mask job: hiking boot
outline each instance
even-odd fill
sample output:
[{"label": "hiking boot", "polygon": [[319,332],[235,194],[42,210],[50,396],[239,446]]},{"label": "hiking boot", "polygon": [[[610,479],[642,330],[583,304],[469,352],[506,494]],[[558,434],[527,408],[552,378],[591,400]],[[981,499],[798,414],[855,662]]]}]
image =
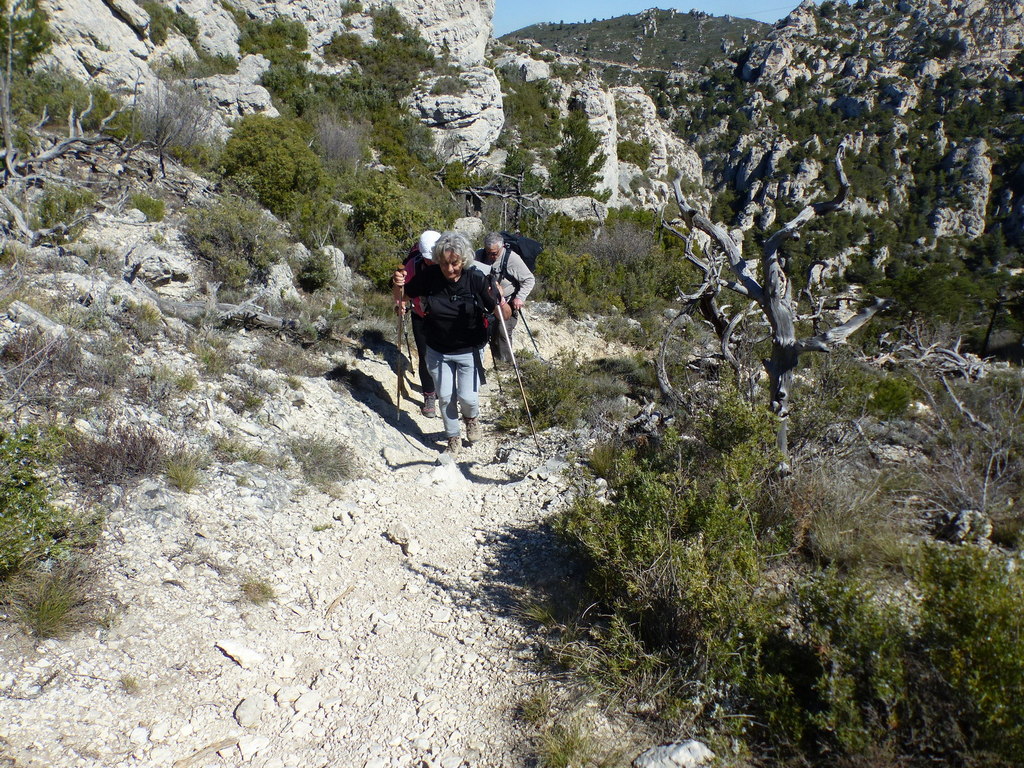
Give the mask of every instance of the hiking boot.
[{"label": "hiking boot", "polygon": [[426,393],[424,396],[424,402],[421,408],[421,412],[423,416],[432,418],[437,417],[436,400],[436,393]]},{"label": "hiking boot", "polygon": [[457,457],[461,449],[461,436],[457,435],[448,438],[445,453],[453,457]]},{"label": "hiking boot", "polygon": [[481,431],[478,418],[474,417],[466,417],[464,421],[466,429],[466,441],[472,444],[480,439]]}]

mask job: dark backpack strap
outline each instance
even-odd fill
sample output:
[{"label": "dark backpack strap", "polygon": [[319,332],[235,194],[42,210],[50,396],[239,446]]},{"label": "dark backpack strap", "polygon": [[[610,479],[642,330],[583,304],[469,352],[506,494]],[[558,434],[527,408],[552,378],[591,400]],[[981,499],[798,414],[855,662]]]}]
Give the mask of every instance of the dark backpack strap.
[{"label": "dark backpack strap", "polygon": [[520,282],[515,276],[508,275],[507,270],[507,266],[510,254],[513,250],[513,246],[508,241],[504,241],[504,251],[497,277],[497,283],[506,278],[514,285],[513,297],[519,292]]},{"label": "dark backpack strap", "polygon": [[485,369],[483,365],[481,354],[481,348],[474,348],[473,353],[473,358],[476,371],[479,378],[479,383],[482,385],[486,384]]}]

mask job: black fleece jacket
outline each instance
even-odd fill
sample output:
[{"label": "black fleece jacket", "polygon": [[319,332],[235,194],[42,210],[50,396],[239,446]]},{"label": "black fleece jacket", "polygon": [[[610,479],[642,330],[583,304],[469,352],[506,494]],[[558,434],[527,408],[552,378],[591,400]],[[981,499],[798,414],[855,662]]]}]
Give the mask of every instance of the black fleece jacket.
[{"label": "black fleece jacket", "polygon": [[472,267],[464,268],[458,280],[450,283],[436,264],[429,264],[413,276],[405,286],[405,294],[411,298],[421,297],[423,307],[425,311],[425,335],[428,346],[439,352],[447,354],[464,354],[480,348],[487,342],[487,331],[483,312],[493,312],[497,303],[486,276]]}]

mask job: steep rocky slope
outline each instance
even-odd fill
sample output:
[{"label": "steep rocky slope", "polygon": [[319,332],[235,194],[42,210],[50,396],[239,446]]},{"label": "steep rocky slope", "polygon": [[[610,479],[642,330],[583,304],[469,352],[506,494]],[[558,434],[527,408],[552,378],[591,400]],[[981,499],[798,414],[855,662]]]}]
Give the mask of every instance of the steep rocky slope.
[{"label": "steep rocky slope", "polygon": [[[95,218],[72,247],[23,251],[19,265],[0,274],[5,287],[28,284],[19,294],[45,313],[15,302],[0,323],[0,347],[35,329],[55,341],[42,352],[49,366],[64,342],[92,351],[87,363],[115,367],[111,410],[95,406],[77,368],[47,394],[59,397],[52,405],[83,435],[151,433],[163,444],[209,457],[196,488],[181,490],[160,474],[99,486],[96,503],[106,516],[96,551],[95,604],[87,628],[66,638],[33,642],[15,623],[4,623],[0,638],[0,761],[13,766],[312,766],[508,766],[527,761],[528,737],[515,711],[537,682],[536,647],[523,616],[532,587],[563,583],[573,567],[543,521],[566,503],[574,469],[564,458],[576,440],[555,430],[541,435],[542,456],[527,435],[500,434],[490,424],[515,391],[512,380],[484,387],[485,437],[453,462],[438,461],[444,442],[439,420],[422,418],[414,400],[395,407],[397,357],[373,321],[340,344],[303,353],[259,331],[218,331],[216,318],[195,328],[161,312],[156,301],[183,302],[201,291],[201,269],[177,243],[174,221],[146,222],[136,211],[123,209]],[[538,305],[530,321],[543,353],[607,354],[610,348],[584,324],[554,320]],[[351,465],[357,479],[311,483],[295,458],[295,444],[313,442],[348,446],[320,460],[328,477]],[[28,378],[23,397],[50,385]],[[246,597],[246,585],[259,585],[263,598]]]}]

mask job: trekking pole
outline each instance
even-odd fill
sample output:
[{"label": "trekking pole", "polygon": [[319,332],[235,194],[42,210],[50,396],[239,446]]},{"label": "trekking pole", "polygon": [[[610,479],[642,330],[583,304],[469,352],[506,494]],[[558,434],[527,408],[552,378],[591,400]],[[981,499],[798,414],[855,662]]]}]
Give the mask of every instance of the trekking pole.
[{"label": "trekking pole", "polygon": [[398,372],[396,392],[396,418],[400,418],[401,408],[401,395],[404,373],[404,357],[402,351],[402,341],[404,330],[404,306],[398,310],[397,329],[397,342],[396,346],[398,354]]},{"label": "trekking pole", "polygon": [[512,347],[510,338],[505,320],[500,306],[498,306],[495,313],[499,320],[503,336],[507,345],[512,361],[513,368],[517,378],[522,395],[526,412],[531,430],[539,455],[543,458],[543,453],[541,449],[530,410],[527,397],[521,375]]},{"label": "trekking pole", "polygon": [[[404,335],[405,343],[406,347],[407,357],[411,366],[413,359],[412,351],[409,339],[409,326],[405,324]],[[410,397],[408,387],[405,387],[406,394],[408,399]]]},{"label": "trekking pole", "polygon": [[536,352],[538,358],[543,361],[547,362],[541,354],[534,336],[528,324],[524,309],[520,307],[519,313],[525,328],[530,338]]}]

